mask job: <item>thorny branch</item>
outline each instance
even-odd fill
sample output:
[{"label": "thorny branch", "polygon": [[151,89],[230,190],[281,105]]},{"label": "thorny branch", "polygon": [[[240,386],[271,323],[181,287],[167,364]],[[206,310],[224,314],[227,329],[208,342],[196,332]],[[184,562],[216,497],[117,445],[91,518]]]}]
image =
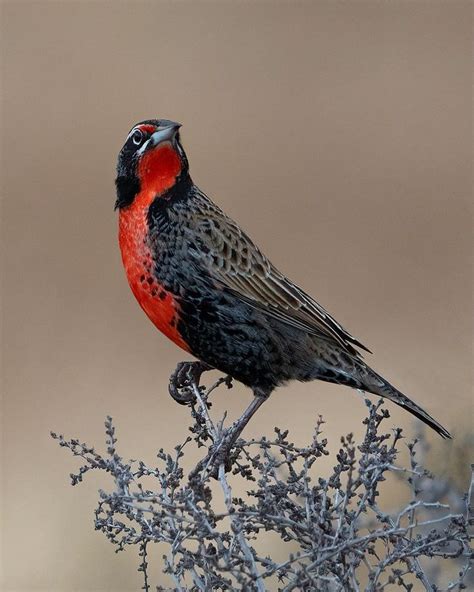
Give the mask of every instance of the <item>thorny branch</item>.
[{"label": "thorny branch", "polygon": [[[104,455],[76,439],[67,440],[61,435],[51,435],[84,462],[77,472],[70,475],[73,486],[81,482],[88,471],[96,468],[113,476],[114,487],[109,491],[99,491],[99,501],[95,513],[95,525],[119,551],[136,544],[144,592],[166,590],[189,591],[232,590],[255,591],[355,591],[376,592],[394,589],[411,590],[416,583],[429,592],[463,590],[473,583],[470,545],[472,477],[469,490],[463,497],[452,484],[446,485],[423,468],[418,458],[427,445],[422,437],[408,444],[409,467],[397,464],[405,445],[401,429],[386,434],[380,426],[389,415],[380,402],[373,404],[368,401],[364,440],[358,445],[351,434],[342,438],[332,471],[324,477],[317,460],[329,455],[327,440],[322,437],[324,420],[318,418],[310,445],[301,448],[289,440],[288,432],[275,428],[274,438],[239,439],[229,452],[224,445],[233,427],[224,428],[226,417],[216,422],[211,418],[209,396],[224,383],[231,388],[229,376],[206,388],[199,385],[201,366],[187,373],[185,393],[182,388],[184,365],[178,367],[169,391],[175,400],[190,407],[192,420],[191,435],[170,454],[160,448],[157,466],[151,467],[140,461],[126,461],[116,450],[115,428],[110,417],[105,421],[107,450]],[[403,482],[412,491],[408,505],[391,512],[384,510],[380,502],[383,483],[390,479]],[[166,543],[168,550],[162,558],[163,573],[169,576],[170,587],[152,587],[148,567],[154,543]],[[206,452],[188,476],[181,466],[186,447],[193,441]],[[280,539],[279,554],[287,549],[287,559],[279,562],[262,553],[268,532]],[[225,510],[219,512],[214,483],[219,483]],[[234,486],[247,491],[241,498],[233,495]],[[145,488],[145,478],[156,480],[153,489]]]}]

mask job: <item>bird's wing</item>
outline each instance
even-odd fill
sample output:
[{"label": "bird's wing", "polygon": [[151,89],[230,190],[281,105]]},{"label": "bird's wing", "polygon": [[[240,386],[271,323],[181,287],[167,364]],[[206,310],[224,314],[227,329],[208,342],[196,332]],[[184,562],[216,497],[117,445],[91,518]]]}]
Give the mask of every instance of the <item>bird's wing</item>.
[{"label": "bird's wing", "polygon": [[321,306],[307,294],[278,271],[253,242],[234,221],[228,218],[216,205],[206,199],[206,206],[194,214],[194,237],[199,236],[201,262],[203,255],[211,275],[222,288],[230,291],[242,300],[268,315],[311,334],[318,335],[336,342],[352,355],[360,355],[354,346],[370,351],[350,334]]}]

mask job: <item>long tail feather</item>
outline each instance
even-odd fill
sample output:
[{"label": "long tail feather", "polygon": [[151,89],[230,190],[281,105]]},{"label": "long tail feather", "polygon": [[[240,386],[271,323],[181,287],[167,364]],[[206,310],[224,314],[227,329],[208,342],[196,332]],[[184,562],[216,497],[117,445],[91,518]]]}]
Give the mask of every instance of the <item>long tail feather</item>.
[{"label": "long tail feather", "polygon": [[364,369],[367,373],[363,378],[364,385],[362,388],[374,394],[387,398],[407,410],[430,427],[444,438],[451,439],[451,435],[445,428],[418,405],[394,387],[386,380],[366,365]]}]

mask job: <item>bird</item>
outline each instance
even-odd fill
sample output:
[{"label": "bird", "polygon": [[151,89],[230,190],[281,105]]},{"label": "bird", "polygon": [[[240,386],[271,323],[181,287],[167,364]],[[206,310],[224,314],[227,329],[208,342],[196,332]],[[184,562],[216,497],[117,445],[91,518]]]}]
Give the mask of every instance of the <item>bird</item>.
[{"label": "bird", "polygon": [[[423,409],[365,363],[363,352],[371,351],[355,338],[314,299],[278,270],[243,229],[195,185],[190,175],[188,159],[182,145],[180,133],[181,124],[165,119],[142,120],[131,128],[118,155],[115,208],[118,212],[118,232],[122,261],[130,287],[139,304],[154,325],[177,345],[198,359],[187,368],[199,374],[206,369],[217,369],[253,390],[254,397],[245,417],[247,421],[275,389],[293,380],[306,381],[318,380],[350,387],[385,398],[402,407],[429,426],[444,438],[451,438],[449,432]],[[240,424],[234,431],[232,442],[244,427]]]}]

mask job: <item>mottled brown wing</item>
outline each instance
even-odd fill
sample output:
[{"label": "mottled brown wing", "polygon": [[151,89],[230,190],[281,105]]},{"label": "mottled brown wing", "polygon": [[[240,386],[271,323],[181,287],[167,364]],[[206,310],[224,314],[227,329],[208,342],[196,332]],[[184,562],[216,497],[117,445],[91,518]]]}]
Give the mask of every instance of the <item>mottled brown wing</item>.
[{"label": "mottled brown wing", "polygon": [[223,213],[219,208],[202,196],[206,201],[205,207],[195,214],[193,227],[206,251],[205,258],[208,263],[210,273],[222,287],[233,292],[237,296],[252,306],[277,319],[307,332],[333,340],[353,355],[360,355],[353,345],[368,351],[366,347],[350,335],[329,313],[307,294],[279,272],[237,224]]}]

